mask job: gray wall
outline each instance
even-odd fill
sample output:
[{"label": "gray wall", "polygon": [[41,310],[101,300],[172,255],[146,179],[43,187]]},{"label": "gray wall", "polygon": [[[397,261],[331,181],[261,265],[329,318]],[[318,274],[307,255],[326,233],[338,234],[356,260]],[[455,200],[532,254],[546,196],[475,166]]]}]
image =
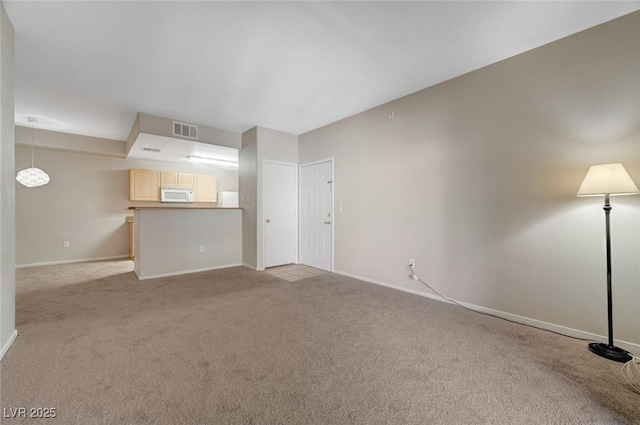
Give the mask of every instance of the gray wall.
[{"label": "gray wall", "polygon": [[242,133],[242,147],[239,152],[239,198],[240,202],[239,206],[243,208],[242,227],[242,261],[243,265],[255,269],[257,268],[257,171],[257,157],[258,153],[257,138],[257,126]]},{"label": "gray wall", "polygon": [[262,190],[262,165],[264,160],[268,160],[298,164],[298,136],[262,127],[255,127],[242,134],[242,148],[239,153],[240,163],[240,207],[244,208],[243,223],[243,265],[263,271],[263,235]]},{"label": "gray wall", "polygon": [[198,136],[197,141],[217,145],[235,148],[240,148],[241,144],[241,135],[237,133],[200,125],[196,123],[188,122],[142,113],[138,113],[127,141],[126,144],[126,152],[129,152],[139,133],[145,133],[173,138],[192,140],[191,139],[173,135],[173,122],[175,121],[198,126]]},{"label": "gray wall", "polygon": [[[128,227],[125,216],[134,214],[126,209],[130,206],[162,205],[158,203],[132,202],[128,201],[128,168],[139,168],[184,172],[217,176],[218,191],[227,190],[238,191],[238,171],[211,166],[193,166],[161,162],[137,160],[56,150],[35,148],[35,164],[50,175],[51,183],[37,188],[28,188],[16,183],[16,241],[17,265],[24,265],[78,260],[128,256]],[[29,168],[31,160],[31,148],[19,145],[16,149],[16,169]],[[70,241],[70,248],[63,248],[63,241]]]},{"label": "gray wall", "polygon": [[[335,157],[335,268],[338,272],[413,291],[430,291],[408,277],[407,258],[415,258],[419,276],[452,299],[521,316],[536,324],[558,329],[564,327],[605,336],[607,330],[603,200],[598,198],[576,198],[576,192],[590,164],[622,162],[636,183],[640,182],[640,14],[638,12],[468,74],[300,136],[300,163]],[[640,196],[612,197],[615,336],[622,340],[639,344],[638,309],[640,297]],[[387,119],[390,109],[396,114],[393,120]]]},{"label": "gray wall", "polygon": [[17,335],[15,327],[15,179],[14,156],[14,30],[4,9],[4,5],[0,2],[0,172],[0,358],[1,360]]},{"label": "gray wall", "polygon": [[[134,271],[140,279],[146,279],[163,276],[174,275],[241,265],[242,237],[242,211],[238,209],[219,209],[144,209],[136,210],[135,219],[136,242]],[[204,252],[200,252],[200,247],[204,247]]]},{"label": "gray wall", "polygon": [[257,270],[264,270],[264,254],[263,250],[264,240],[264,229],[265,219],[263,215],[263,161],[267,160],[297,164],[299,152],[298,149],[298,136],[262,127],[257,127],[257,146],[258,150],[257,165],[257,215],[257,226],[256,230],[257,246]]}]

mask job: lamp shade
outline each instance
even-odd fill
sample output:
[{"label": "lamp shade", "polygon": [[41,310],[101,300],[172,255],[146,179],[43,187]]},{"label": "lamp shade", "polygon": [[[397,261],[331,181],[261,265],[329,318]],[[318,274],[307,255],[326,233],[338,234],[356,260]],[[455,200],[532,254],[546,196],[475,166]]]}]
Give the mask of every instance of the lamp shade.
[{"label": "lamp shade", "polygon": [[32,167],[20,171],[17,175],[16,180],[23,185],[27,187],[35,187],[42,186],[50,182],[50,176],[41,169]]},{"label": "lamp shade", "polygon": [[588,196],[617,195],[632,195],[640,192],[621,163],[606,164],[594,165],[590,167],[577,193],[578,197]]}]

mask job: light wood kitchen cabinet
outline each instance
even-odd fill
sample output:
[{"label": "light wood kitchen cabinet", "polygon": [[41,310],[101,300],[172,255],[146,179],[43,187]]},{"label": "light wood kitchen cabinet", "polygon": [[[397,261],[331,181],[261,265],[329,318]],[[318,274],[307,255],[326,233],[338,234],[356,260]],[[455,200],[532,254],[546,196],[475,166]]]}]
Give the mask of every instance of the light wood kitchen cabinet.
[{"label": "light wood kitchen cabinet", "polygon": [[215,176],[194,175],[195,202],[217,202],[217,181]]},{"label": "light wood kitchen cabinet", "polygon": [[186,173],[171,172],[167,172],[163,171],[161,174],[161,186],[179,187],[192,188],[194,187],[194,174]]},{"label": "light wood kitchen cabinet", "polygon": [[129,201],[145,201],[160,202],[160,186],[194,188],[194,202],[206,202],[208,203],[217,202],[217,180],[215,176],[200,175],[196,175],[189,173],[184,173],[139,169],[129,169],[130,190]]},{"label": "light wood kitchen cabinet", "polygon": [[161,175],[160,171],[139,169],[129,169],[130,190],[129,201],[160,201],[160,193],[159,189],[161,185]]},{"label": "light wood kitchen cabinet", "polygon": [[161,171],[161,186],[169,186],[174,187],[178,185],[178,173],[176,172],[167,172],[163,171],[162,173]]},{"label": "light wood kitchen cabinet", "polygon": [[178,178],[177,185],[178,187],[193,188],[195,184],[194,183],[194,174],[192,174],[178,173]]}]

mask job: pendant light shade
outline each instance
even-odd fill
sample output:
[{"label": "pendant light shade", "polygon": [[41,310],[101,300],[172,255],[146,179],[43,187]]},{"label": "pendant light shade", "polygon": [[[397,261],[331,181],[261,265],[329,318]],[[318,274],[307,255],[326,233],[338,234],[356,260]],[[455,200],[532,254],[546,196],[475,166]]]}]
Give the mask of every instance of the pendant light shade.
[{"label": "pendant light shade", "polygon": [[34,148],[33,143],[34,123],[37,122],[37,118],[32,117],[28,117],[28,121],[32,123],[31,138],[32,138],[31,149],[32,159],[30,168],[24,169],[18,172],[16,179],[18,182],[27,187],[36,187],[46,185],[50,180],[49,174],[40,169],[35,167],[34,162]]},{"label": "pendant light shade", "polygon": [[36,187],[41,186],[47,184],[50,180],[49,175],[42,170],[38,168],[28,168],[22,170],[18,172],[16,179],[18,182],[27,187]]}]

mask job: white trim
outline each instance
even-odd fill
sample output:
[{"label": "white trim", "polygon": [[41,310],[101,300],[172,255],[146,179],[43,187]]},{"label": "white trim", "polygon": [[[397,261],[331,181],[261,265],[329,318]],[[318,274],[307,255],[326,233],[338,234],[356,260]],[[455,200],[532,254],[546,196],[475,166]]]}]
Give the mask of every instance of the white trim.
[{"label": "white trim", "polygon": [[[335,272],[335,226],[336,222],[335,205],[335,169],[334,156],[322,159],[305,163],[298,166],[298,175],[300,176],[302,167],[306,167],[329,162],[331,166],[331,219],[333,224],[331,227],[331,233],[332,231],[331,240],[332,244],[331,249],[331,261],[330,272]],[[300,177],[298,179],[298,197],[299,201],[298,222],[298,264],[304,264],[301,262],[300,249],[302,245],[300,240],[302,232],[301,225],[301,205],[300,201],[302,193],[301,194],[302,188],[300,182]]]},{"label": "white trim", "polygon": [[5,344],[0,350],[0,362],[4,357],[5,355],[9,350],[17,337],[17,330],[14,330],[8,341]]},{"label": "white trim", "polygon": [[256,269],[256,267],[246,263],[242,263],[241,266],[255,271]]},{"label": "white trim", "polygon": [[98,257],[81,259],[56,261],[35,263],[20,264],[15,266],[16,269],[20,268],[24,268],[42,266],[64,264],[79,263],[97,261],[111,260],[122,259],[129,259],[129,255],[117,255],[119,256]]},{"label": "white trim", "polygon": [[[591,339],[595,341],[607,341],[606,337],[588,332],[534,319],[476,305],[455,300],[455,302],[463,306],[481,313],[486,313],[510,320],[515,322],[558,333],[567,336],[584,339]],[[438,301],[453,304],[453,303],[442,298],[436,295],[372,279],[339,271],[334,271],[336,274],[387,287]],[[616,339],[614,342],[617,346],[631,352],[640,352],[640,344],[633,343]]]},{"label": "white trim", "polygon": [[188,270],[173,272],[158,274],[149,276],[141,277],[134,269],[134,272],[139,280],[145,280],[166,277],[195,273],[213,270],[228,268],[242,266],[245,264],[238,263],[236,264],[231,264],[219,266]]},{"label": "white trim", "polygon": [[334,159],[333,155],[332,157],[328,157],[323,159],[313,161],[304,163],[299,165],[301,167],[306,166],[310,166],[320,164],[326,162],[332,162],[333,164]]},{"label": "white trim", "polygon": [[297,169],[298,165],[299,164],[295,163],[287,162],[274,160],[270,159],[263,159],[262,162],[265,163],[269,163],[278,165],[282,165],[296,167]]}]

